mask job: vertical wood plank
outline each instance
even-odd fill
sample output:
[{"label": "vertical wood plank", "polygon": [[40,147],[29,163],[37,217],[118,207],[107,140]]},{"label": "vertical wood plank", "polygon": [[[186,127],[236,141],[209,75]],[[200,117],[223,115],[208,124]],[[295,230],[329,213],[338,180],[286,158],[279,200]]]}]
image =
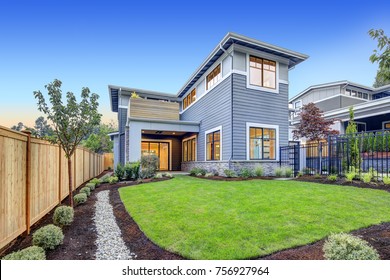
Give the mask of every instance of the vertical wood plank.
[{"label": "vertical wood plank", "polygon": [[30,234],[30,217],[31,211],[30,207],[31,201],[31,132],[29,131],[25,131],[23,132],[27,135],[26,152],[26,231],[27,235]]}]

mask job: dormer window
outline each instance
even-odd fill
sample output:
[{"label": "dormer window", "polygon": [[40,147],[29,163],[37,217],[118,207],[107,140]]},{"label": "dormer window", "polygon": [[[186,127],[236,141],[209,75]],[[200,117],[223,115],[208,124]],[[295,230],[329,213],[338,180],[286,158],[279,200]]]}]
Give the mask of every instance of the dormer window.
[{"label": "dormer window", "polygon": [[250,71],[249,76],[250,84],[256,86],[268,88],[272,89],[276,89],[276,62],[269,60],[253,56],[250,56]]},{"label": "dormer window", "polygon": [[208,75],[206,79],[207,81],[206,86],[206,90],[212,89],[211,88],[215,85],[216,85],[221,78],[221,66],[219,63],[219,65],[215,67],[213,71]]}]

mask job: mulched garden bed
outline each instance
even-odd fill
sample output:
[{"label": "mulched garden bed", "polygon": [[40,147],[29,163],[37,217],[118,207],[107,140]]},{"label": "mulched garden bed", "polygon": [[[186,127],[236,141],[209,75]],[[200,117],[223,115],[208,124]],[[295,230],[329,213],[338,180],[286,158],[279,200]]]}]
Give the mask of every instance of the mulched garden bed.
[{"label": "mulched garden bed", "polygon": [[339,185],[348,186],[352,186],[360,188],[369,188],[373,189],[384,190],[390,192],[390,186],[386,185],[382,182],[378,182],[364,183],[363,181],[357,180],[353,180],[352,182],[348,182],[343,178],[339,178],[335,181],[332,181],[328,180],[326,176],[317,177],[313,176],[306,175],[299,177],[298,177],[293,180],[299,181],[310,182],[325,184]]},{"label": "mulched garden bed", "polygon": [[[136,259],[155,260],[179,260],[184,258],[176,254],[167,251],[159,247],[147,238],[127,212],[123,204],[120,199],[118,189],[124,186],[138,185],[138,182],[122,182],[114,185],[104,184],[98,187],[91,195],[85,204],[75,207],[75,218],[73,224],[63,229],[65,237],[63,244],[58,247],[54,250],[47,252],[47,259],[56,260],[93,260],[95,257],[96,247],[95,243],[96,239],[96,231],[93,219],[95,210],[96,194],[103,190],[110,190],[110,202],[113,207],[115,217],[118,225],[121,230],[124,242],[129,247],[131,252],[137,255]],[[390,223],[384,223],[363,229],[355,230],[353,234],[362,238],[369,242],[379,253],[382,259],[390,259]],[[299,260],[318,260],[323,259],[322,247],[325,240],[323,240],[310,244],[277,252],[258,259]],[[10,252],[22,249],[31,245],[32,241],[32,234],[28,236],[23,236],[18,238],[4,250],[0,254],[0,258]],[[30,229],[32,233],[39,228],[45,225],[52,223],[53,210],[44,217]],[[295,180],[297,180],[324,183],[330,183],[325,179],[319,179],[303,177]],[[240,178],[215,177],[201,177],[206,179],[215,180],[234,181]],[[144,183],[154,181],[169,180],[167,178],[159,179],[145,180]],[[65,198],[62,204],[67,205],[68,201]],[[258,179],[271,179],[268,177],[262,177]],[[337,181],[331,183],[336,185]]]}]

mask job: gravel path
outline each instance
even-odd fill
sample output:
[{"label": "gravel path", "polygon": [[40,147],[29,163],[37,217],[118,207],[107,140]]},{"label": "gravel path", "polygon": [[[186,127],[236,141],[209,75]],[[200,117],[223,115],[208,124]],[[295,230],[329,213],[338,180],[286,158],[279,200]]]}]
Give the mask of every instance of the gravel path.
[{"label": "gravel path", "polygon": [[97,247],[96,256],[96,260],[128,260],[133,259],[137,256],[133,253],[130,253],[130,251],[126,246],[123,240],[121,235],[121,231],[117,225],[111,204],[109,202],[109,190],[105,190],[97,193],[97,200],[95,206],[95,215],[94,219],[96,227],[97,233],[97,238],[96,243]]}]

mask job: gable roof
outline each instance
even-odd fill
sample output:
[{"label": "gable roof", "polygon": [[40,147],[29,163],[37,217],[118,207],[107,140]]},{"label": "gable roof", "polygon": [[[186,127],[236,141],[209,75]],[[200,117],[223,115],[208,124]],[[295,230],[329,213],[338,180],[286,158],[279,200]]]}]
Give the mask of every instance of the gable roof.
[{"label": "gable roof", "polygon": [[342,85],[348,86],[348,85],[360,88],[371,91],[373,93],[378,93],[383,91],[390,90],[390,84],[378,88],[374,88],[369,86],[362,85],[354,82],[351,82],[347,80],[341,80],[343,81],[338,81],[334,82],[319,84],[311,86],[307,88],[306,89],[295,96],[291,98],[290,97],[289,103],[295,101],[311,90],[321,88]]},{"label": "gable roof", "polygon": [[223,53],[233,44],[235,44],[283,57],[289,60],[288,68],[291,68],[303,61],[307,59],[310,56],[300,53],[273,45],[257,40],[241,35],[235,33],[229,32],[220,42],[214,49],[210,54],[192,75],[182,88],[181,88],[177,94],[178,97],[182,97],[198,80],[210,67],[214,62],[218,60]]},{"label": "gable roof", "polygon": [[[154,92],[140,89],[129,89],[130,90],[138,92],[149,92],[161,96],[167,96],[181,98],[224,53],[230,46],[234,44],[265,52],[285,58],[289,60],[288,68],[290,69],[305,60],[310,56],[300,53],[274,45],[257,40],[235,33],[229,32],[224,37],[196,70],[190,77],[184,85],[178,92],[176,96],[165,93]],[[112,111],[118,112],[118,107],[119,93],[120,89],[127,89],[129,88],[108,85],[109,90],[111,106]]]}]

